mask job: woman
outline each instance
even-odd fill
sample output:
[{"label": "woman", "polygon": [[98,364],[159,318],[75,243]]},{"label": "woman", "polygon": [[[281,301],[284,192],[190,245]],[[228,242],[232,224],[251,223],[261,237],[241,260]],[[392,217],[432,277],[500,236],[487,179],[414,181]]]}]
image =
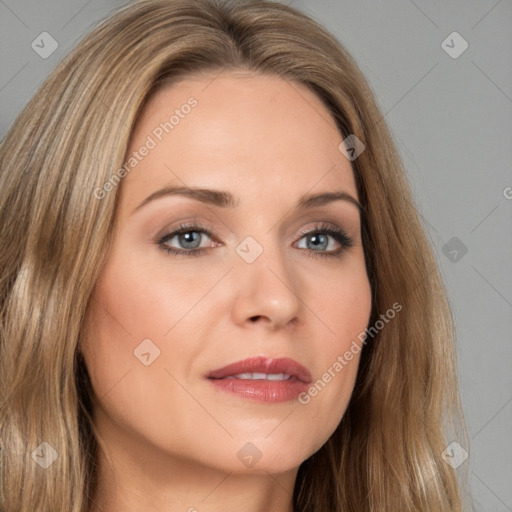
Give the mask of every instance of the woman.
[{"label": "woman", "polygon": [[265,1],[143,0],[121,10],[86,37],[56,69],[20,115],[1,145],[0,220],[2,305],[1,380],[2,510],[129,511],[133,510],[412,511],[461,511],[462,505],[456,475],[441,455],[451,440],[461,440],[463,430],[456,382],[452,320],[436,265],[415,211],[396,149],[366,81],[347,51],[320,26],[293,8]]}]

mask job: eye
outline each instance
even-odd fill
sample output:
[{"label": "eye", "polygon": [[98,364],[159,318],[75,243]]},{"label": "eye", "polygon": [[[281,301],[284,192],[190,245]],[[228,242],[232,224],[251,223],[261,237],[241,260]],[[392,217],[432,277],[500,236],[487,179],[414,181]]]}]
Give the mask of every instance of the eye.
[{"label": "eye", "polygon": [[192,225],[181,225],[175,230],[167,234],[158,241],[158,246],[170,254],[179,255],[198,255],[204,252],[206,248],[215,246],[215,242],[211,241],[207,243],[205,241],[206,237],[212,240],[213,233],[206,228],[197,224]]},{"label": "eye", "polygon": [[[197,256],[206,252],[208,248],[212,248],[218,245],[218,242],[213,241],[214,236],[213,231],[199,224],[183,224],[176,229],[162,237],[158,242],[158,246],[163,250],[170,254],[178,256]],[[353,246],[353,240],[348,236],[344,230],[339,227],[323,224],[312,229],[301,233],[301,237],[296,247],[300,249],[306,249],[307,253],[313,257],[324,256],[332,257],[341,256],[345,249]]]},{"label": "eye", "polygon": [[346,233],[343,229],[324,224],[316,227],[311,230],[302,233],[303,236],[299,242],[306,241],[302,245],[298,245],[298,248],[305,249],[313,256],[326,256],[328,257],[341,256],[345,249],[353,246],[353,241]]}]

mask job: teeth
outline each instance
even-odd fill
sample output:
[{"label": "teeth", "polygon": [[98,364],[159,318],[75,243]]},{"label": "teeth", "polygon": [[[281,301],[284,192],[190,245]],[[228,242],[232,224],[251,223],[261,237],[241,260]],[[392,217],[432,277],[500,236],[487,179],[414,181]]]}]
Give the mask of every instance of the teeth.
[{"label": "teeth", "polygon": [[291,376],[283,373],[275,374],[258,373],[254,372],[255,373],[242,373],[231,376],[226,377],[227,379],[231,379],[256,380],[270,380],[275,381],[290,380]]},{"label": "teeth", "polygon": [[267,374],[266,379],[269,380],[286,380],[290,379],[290,375],[289,375],[281,373],[279,374]]}]

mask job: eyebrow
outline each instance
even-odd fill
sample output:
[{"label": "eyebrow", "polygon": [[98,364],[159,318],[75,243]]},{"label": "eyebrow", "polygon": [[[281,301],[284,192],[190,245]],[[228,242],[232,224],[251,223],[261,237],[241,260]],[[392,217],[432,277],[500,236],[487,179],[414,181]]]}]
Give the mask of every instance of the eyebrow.
[{"label": "eyebrow", "polygon": [[[166,187],[152,193],[145,199],[133,210],[132,214],[151,202],[164,197],[173,196],[182,196],[191,198],[200,202],[223,208],[235,208],[239,203],[231,193],[225,191],[192,187]],[[305,209],[322,206],[326,205],[335,201],[345,201],[355,205],[360,212],[363,206],[352,196],[346,192],[342,191],[335,191],[316,194],[309,194],[305,195],[299,199],[294,208],[299,209]]]}]

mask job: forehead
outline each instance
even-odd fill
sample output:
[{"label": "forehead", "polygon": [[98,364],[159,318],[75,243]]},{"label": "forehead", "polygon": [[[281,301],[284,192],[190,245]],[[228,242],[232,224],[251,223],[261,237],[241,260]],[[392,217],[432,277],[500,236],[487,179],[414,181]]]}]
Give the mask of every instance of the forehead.
[{"label": "forehead", "polygon": [[351,165],[338,148],[342,138],[334,120],[318,96],[303,85],[277,77],[249,72],[233,71],[219,74],[194,75],[161,89],[147,102],[134,130],[126,160],[145,145],[151,148],[123,181],[123,195],[131,203],[165,185],[200,186],[233,190],[236,196],[257,199],[264,191],[269,198],[274,191],[277,199],[284,193],[288,196],[299,196],[312,189],[341,188],[357,197]]}]

